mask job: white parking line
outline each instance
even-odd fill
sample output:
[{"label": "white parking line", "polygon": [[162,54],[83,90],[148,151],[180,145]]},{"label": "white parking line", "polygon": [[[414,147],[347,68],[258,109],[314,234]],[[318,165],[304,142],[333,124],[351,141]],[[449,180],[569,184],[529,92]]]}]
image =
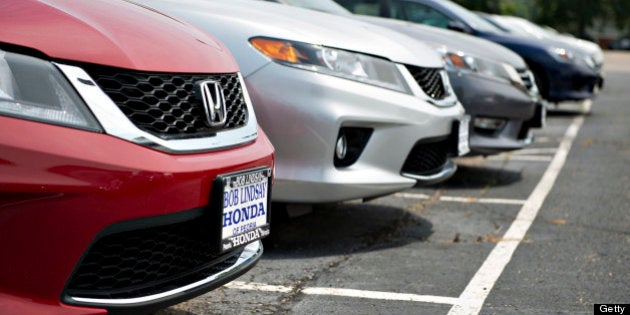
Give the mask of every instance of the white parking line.
[{"label": "white parking line", "polygon": [[509,155],[500,155],[487,157],[487,160],[496,161],[494,160],[498,160],[505,161],[503,160],[516,161],[521,161],[544,162],[548,162],[552,160],[552,156],[534,155],[515,155],[511,154]]},{"label": "white parking line", "polygon": [[287,286],[271,285],[263,283],[249,282],[234,281],[224,285],[224,287],[234,289],[244,290],[251,291],[276,292],[281,293],[288,293],[294,290],[292,288]]},{"label": "white parking line", "polygon": [[517,217],[505,234],[502,241],[499,241],[460,296],[459,303],[453,306],[448,315],[464,315],[479,314],[487,297],[506,266],[510,261],[515,251],[535,219],[542,205],[553,186],[565,162],[574,140],[584,120],[583,115],[575,118],[565,134],[558,150],[540,181],[519,212]]},{"label": "white parking line", "polygon": [[371,291],[350,289],[317,287],[294,288],[286,286],[269,285],[262,283],[252,283],[235,281],[224,285],[228,288],[242,290],[250,290],[270,292],[287,293],[292,292],[301,293],[307,295],[318,295],[335,296],[379,300],[398,301],[419,302],[441,304],[455,305],[460,302],[458,298],[402,293],[397,293],[377,291]]},{"label": "white parking line", "polygon": [[351,289],[327,288],[320,288],[314,287],[312,288],[304,288],[301,293],[313,295],[323,295],[338,296],[360,298],[384,300],[397,301],[423,302],[441,304],[448,304],[452,305],[459,302],[458,298],[423,295],[402,293],[398,293],[374,291],[357,290]]},{"label": "white parking line", "polygon": [[[293,292],[308,295],[321,295],[347,297],[380,300],[419,302],[452,305],[449,315],[473,315],[479,313],[489,293],[511,259],[515,251],[535,219],[544,201],[551,190],[565,162],[574,140],[585,118],[578,116],[567,130],[558,149],[553,149],[556,152],[541,180],[527,200],[491,198],[481,198],[446,196],[439,196],[439,201],[446,201],[468,203],[488,203],[522,205],[517,217],[503,237],[497,244],[462,293],[459,298],[438,296],[338,288],[314,287],[299,288],[261,283],[234,281],[223,286],[231,289],[270,292],[287,293]],[[405,198],[429,200],[433,197],[425,194],[409,193],[398,193],[394,196]],[[535,153],[549,153],[551,149],[545,149]],[[510,159],[516,157],[512,155]],[[520,157],[529,157],[525,155]]]},{"label": "white parking line", "polygon": [[526,155],[547,154],[554,154],[556,153],[558,149],[554,147],[555,148],[528,148],[515,151],[512,152],[513,155]]},{"label": "white parking line", "polygon": [[[445,196],[439,196],[440,201],[450,202],[469,203],[495,204],[520,205],[525,204],[525,200],[512,199],[494,198],[483,198],[467,197]],[[415,199],[428,200],[432,198],[431,196],[425,194],[407,193],[396,193],[394,196],[409,199]]]}]

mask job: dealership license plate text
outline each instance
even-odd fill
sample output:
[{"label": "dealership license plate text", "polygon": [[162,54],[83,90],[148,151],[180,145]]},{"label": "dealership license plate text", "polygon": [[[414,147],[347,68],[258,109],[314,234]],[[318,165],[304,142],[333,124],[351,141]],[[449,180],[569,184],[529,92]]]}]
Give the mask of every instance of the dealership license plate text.
[{"label": "dealership license plate text", "polygon": [[261,170],[228,177],[224,182],[223,203],[221,243],[223,251],[236,247],[241,246],[269,235],[269,227],[267,218],[269,214],[268,203],[269,170]]}]

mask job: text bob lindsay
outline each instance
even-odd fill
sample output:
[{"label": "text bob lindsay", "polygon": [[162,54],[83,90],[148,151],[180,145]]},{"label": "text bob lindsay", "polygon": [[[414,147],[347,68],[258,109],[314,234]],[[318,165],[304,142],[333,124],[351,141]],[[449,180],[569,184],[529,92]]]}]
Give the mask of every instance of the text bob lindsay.
[{"label": "text bob lindsay", "polygon": [[268,189],[267,188],[268,183],[264,181],[224,192],[224,209],[231,209],[228,211],[224,211],[223,215],[222,226],[226,227],[256,218],[257,217],[266,215],[265,207],[266,203]]}]

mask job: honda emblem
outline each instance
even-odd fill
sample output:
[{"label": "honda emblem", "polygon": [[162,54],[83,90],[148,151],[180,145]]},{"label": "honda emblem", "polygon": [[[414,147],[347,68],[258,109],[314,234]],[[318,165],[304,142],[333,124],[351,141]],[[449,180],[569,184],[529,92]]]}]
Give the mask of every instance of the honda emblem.
[{"label": "honda emblem", "polygon": [[195,96],[202,101],[203,106],[206,117],[206,121],[211,128],[219,128],[226,124],[227,116],[227,112],[223,90],[219,82],[211,80],[202,81],[196,82],[194,88]]}]

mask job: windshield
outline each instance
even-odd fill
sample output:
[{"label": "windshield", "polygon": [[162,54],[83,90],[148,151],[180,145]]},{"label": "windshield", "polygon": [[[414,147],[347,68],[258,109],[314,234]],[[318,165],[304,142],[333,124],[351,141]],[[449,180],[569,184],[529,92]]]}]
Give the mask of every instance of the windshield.
[{"label": "windshield", "polygon": [[280,2],[288,4],[294,6],[306,8],[325,12],[340,15],[351,15],[353,14],[332,0],[319,0],[315,1],[311,0],[283,0],[278,2]]},{"label": "windshield", "polygon": [[480,17],[476,14],[461,6],[453,2],[449,1],[441,1],[440,3],[446,8],[451,11],[474,29],[478,31],[496,33],[504,33],[501,29],[495,26],[489,22]]}]

